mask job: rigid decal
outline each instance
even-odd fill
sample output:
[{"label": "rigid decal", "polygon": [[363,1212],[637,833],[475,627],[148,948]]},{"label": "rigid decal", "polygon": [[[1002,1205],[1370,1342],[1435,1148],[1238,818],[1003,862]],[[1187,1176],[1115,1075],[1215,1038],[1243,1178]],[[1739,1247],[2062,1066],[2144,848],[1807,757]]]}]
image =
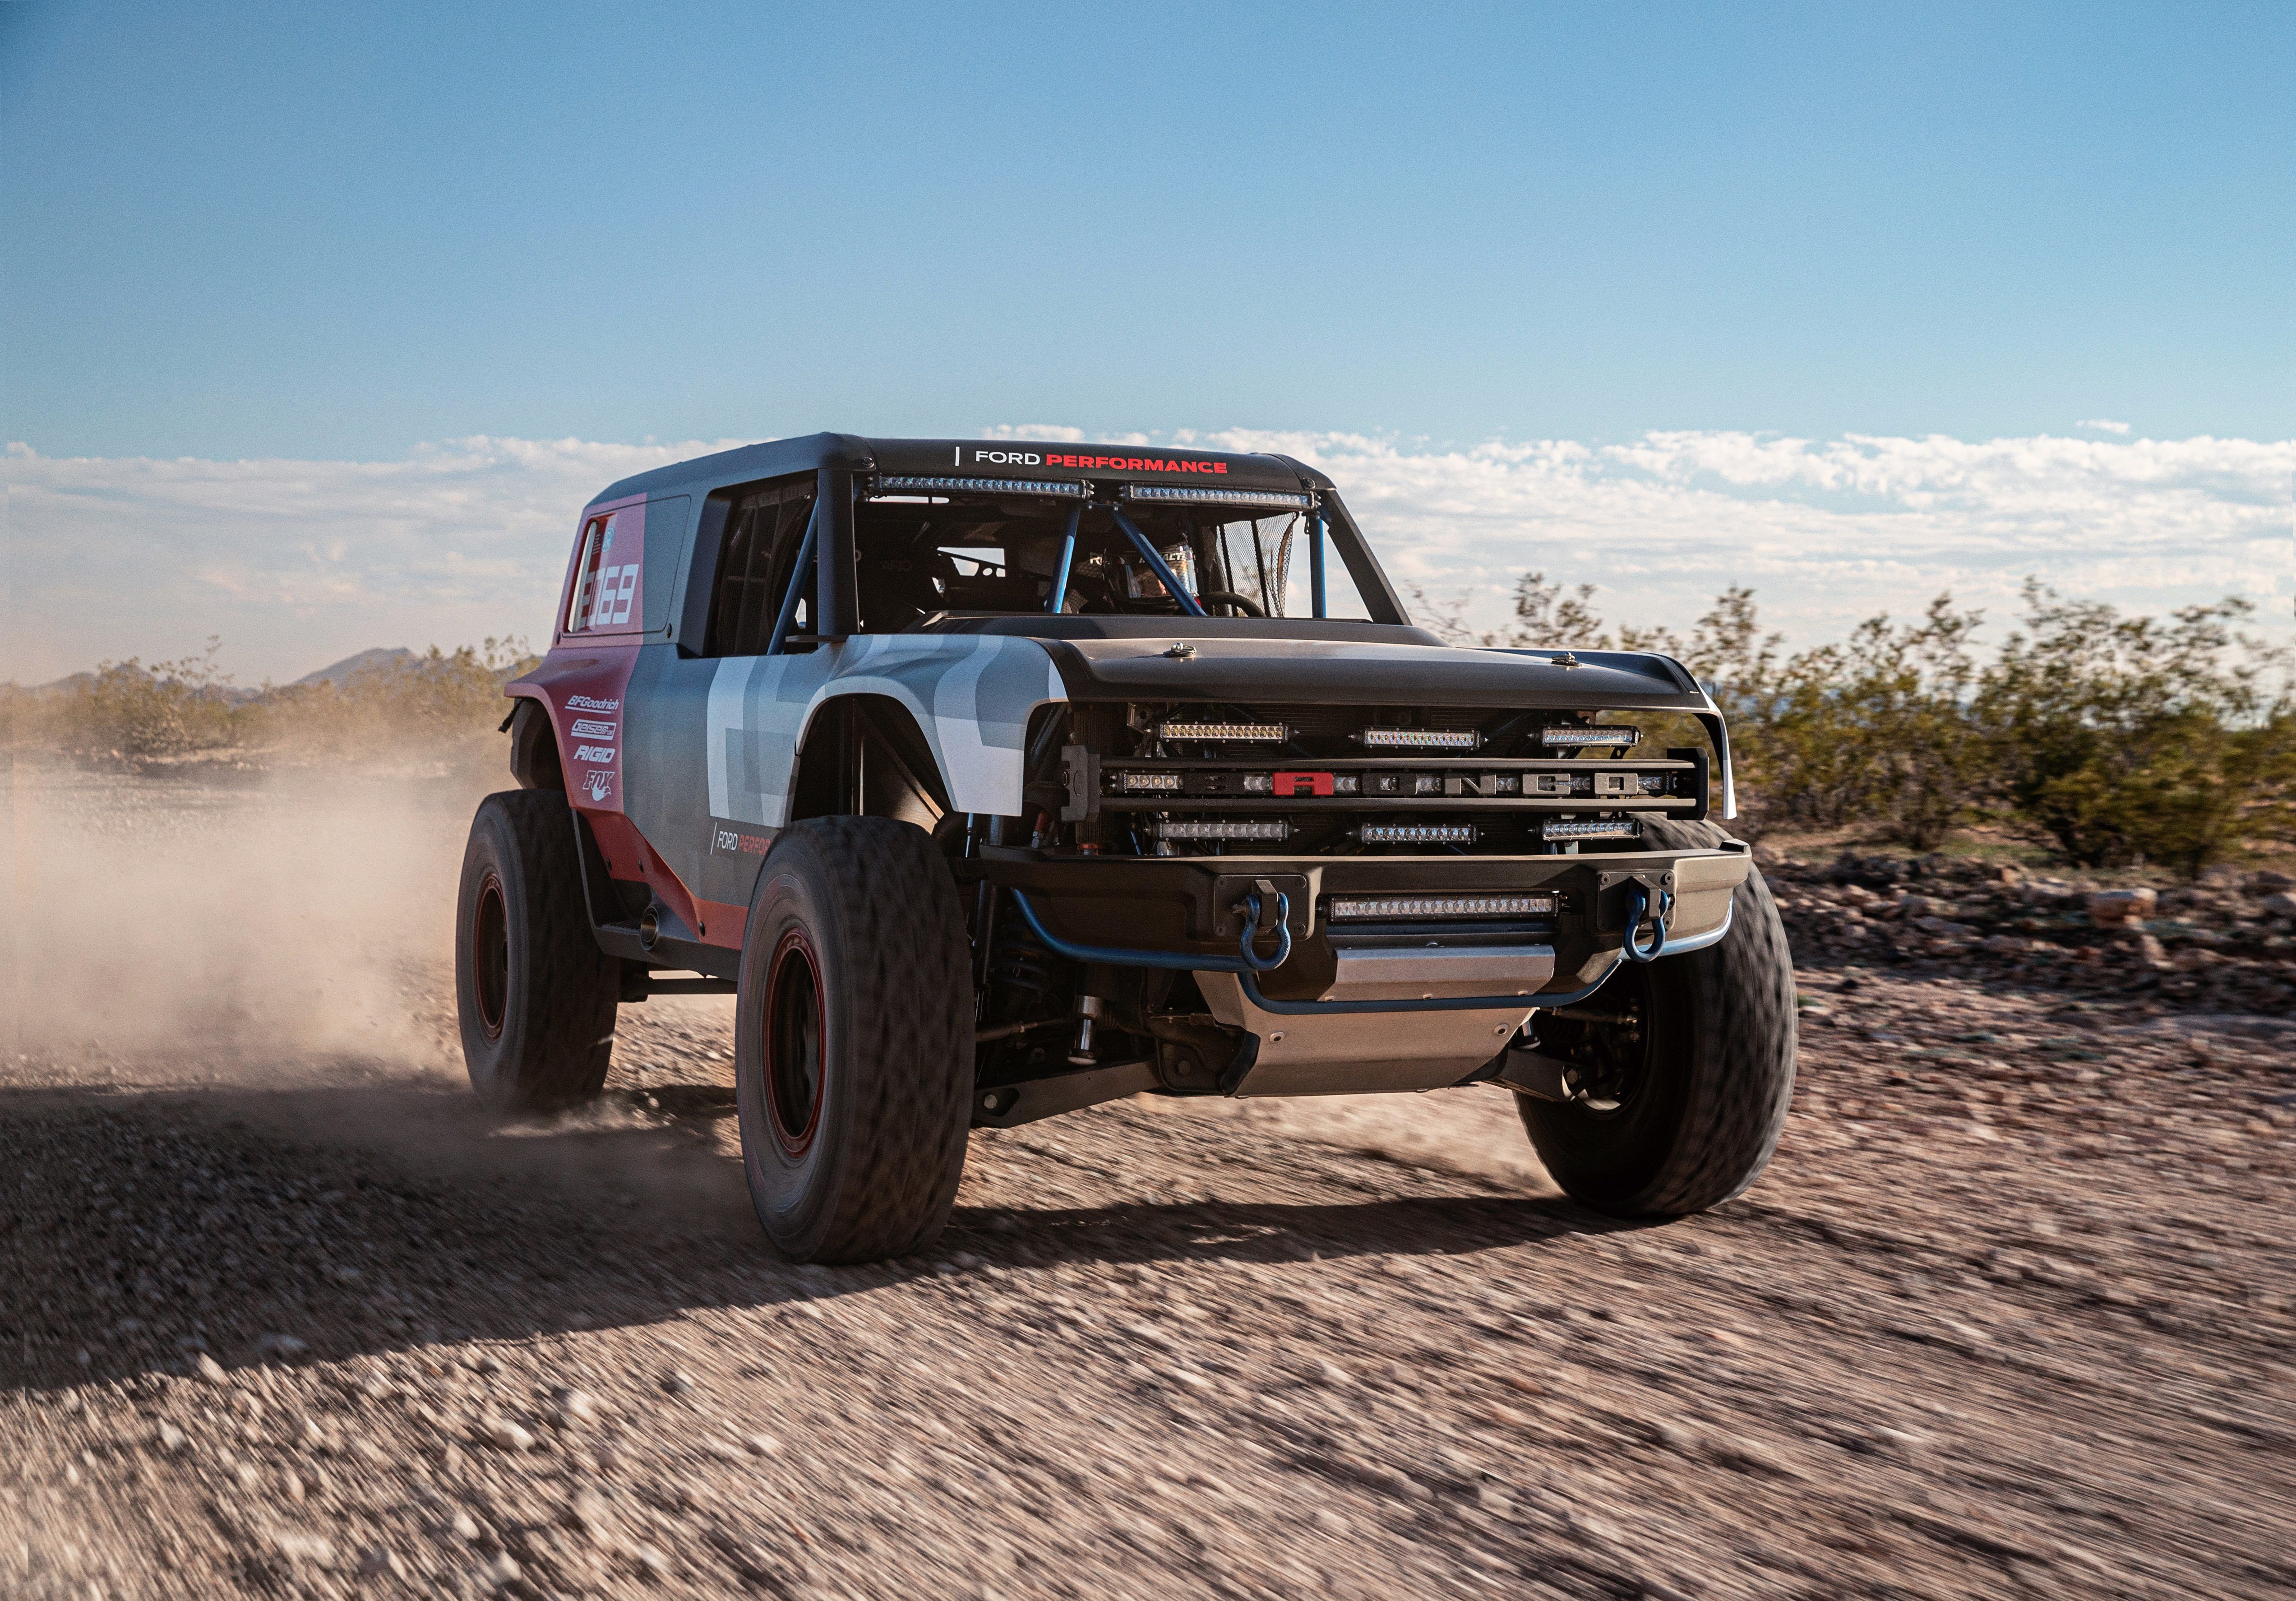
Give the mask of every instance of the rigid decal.
[{"label": "rigid decal", "polygon": [[578,746],[574,753],[574,759],[578,762],[611,763],[615,758],[616,747],[583,744]]}]

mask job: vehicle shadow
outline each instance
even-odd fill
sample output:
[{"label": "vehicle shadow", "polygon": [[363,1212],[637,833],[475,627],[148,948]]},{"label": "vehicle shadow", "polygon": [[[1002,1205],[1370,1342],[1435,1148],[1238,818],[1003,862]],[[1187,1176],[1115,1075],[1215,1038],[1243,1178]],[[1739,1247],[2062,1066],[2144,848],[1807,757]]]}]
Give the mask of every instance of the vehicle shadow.
[{"label": "vehicle shadow", "polygon": [[[530,1340],[600,1327],[662,1324],[696,1308],[768,1306],[868,1292],[929,1275],[970,1275],[1062,1264],[1226,1260],[1275,1264],[1373,1253],[1468,1252],[1620,1227],[1565,1202],[1471,1194],[1351,1201],[1198,1200],[1054,1208],[971,1203],[963,1195],[948,1231],[926,1257],[851,1268],[799,1267],[776,1256],[752,1214],[731,1128],[731,1090],[695,1084],[609,1094],[598,1106],[548,1121],[503,1120],[441,1084],[375,1082],[315,1087],[0,1088],[0,1388],[33,1391],[188,1371],[202,1351],[226,1366],[409,1351],[440,1341]],[[974,1171],[988,1193],[1028,1188],[1025,1151],[976,1141]],[[1332,1148],[1334,1164],[1365,1160]]]}]

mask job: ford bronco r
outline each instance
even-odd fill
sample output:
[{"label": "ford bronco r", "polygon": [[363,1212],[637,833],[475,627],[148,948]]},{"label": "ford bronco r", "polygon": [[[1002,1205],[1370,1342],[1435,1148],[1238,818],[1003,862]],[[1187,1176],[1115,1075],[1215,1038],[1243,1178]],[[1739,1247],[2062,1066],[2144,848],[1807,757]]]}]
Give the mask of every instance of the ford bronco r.
[{"label": "ford bronco r", "polygon": [[504,1108],[561,1106],[602,1092],[619,1005],[672,992],[736,994],[735,1101],[748,1183],[766,1233],[792,1259],[847,1261],[903,1255],[931,1241],[948,1218],[972,1127],[1004,1128],[1127,1096],[1308,1096],[1496,1085],[1512,1092],[1539,1160],[1570,1196],[1620,1216],[1692,1213],[1740,1194],[1769,1160],[1787,1112],[1796,1052],[1791,965],[1775,908],[1745,849],[1715,825],[1734,813],[1725,720],[1691,672],[1662,654],[1452,647],[1414,625],[1329,479],[1275,454],[817,435],[719,453],[615,483],[581,513],[545,659],[509,687],[512,790],[480,804],[460,879],[456,942],[459,1026],[476,1091]]}]

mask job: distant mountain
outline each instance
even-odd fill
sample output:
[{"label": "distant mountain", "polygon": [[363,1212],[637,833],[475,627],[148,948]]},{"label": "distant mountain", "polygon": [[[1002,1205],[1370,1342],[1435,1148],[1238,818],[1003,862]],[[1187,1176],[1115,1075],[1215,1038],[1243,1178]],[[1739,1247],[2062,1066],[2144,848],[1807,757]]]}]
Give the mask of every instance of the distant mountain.
[{"label": "distant mountain", "polygon": [[406,647],[388,648],[376,647],[364,651],[307,675],[293,683],[296,687],[328,683],[341,686],[356,674],[366,669],[385,667],[415,660],[415,653]]}]

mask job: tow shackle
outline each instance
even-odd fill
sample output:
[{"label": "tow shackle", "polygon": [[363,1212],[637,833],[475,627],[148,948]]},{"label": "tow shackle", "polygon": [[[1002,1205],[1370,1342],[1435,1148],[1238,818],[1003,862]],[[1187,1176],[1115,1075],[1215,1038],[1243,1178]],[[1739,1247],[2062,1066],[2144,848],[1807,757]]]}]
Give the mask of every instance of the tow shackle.
[{"label": "tow shackle", "polygon": [[[1675,906],[1675,896],[1672,889],[1661,889],[1657,910],[1652,914],[1649,890],[1638,879],[1628,882],[1628,907],[1622,953],[1628,961],[1647,965],[1662,954],[1668,934],[1668,925]],[[1647,945],[1639,944],[1640,925],[1646,915],[1650,916],[1654,929]]]}]

